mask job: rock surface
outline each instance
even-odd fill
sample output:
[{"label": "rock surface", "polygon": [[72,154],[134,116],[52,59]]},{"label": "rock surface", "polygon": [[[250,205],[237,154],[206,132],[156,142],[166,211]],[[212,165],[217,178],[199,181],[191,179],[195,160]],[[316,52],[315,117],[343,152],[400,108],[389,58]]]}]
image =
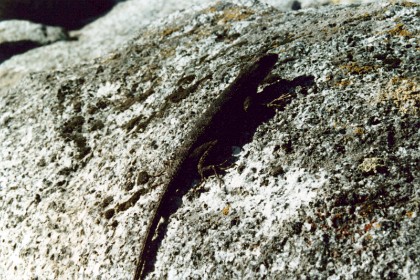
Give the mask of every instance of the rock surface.
[{"label": "rock surface", "polygon": [[69,39],[68,33],[63,28],[43,25],[20,20],[0,21],[0,63],[14,55],[25,52],[30,49],[50,44],[55,42]]},{"label": "rock surface", "polygon": [[30,21],[48,25],[59,26],[72,29],[80,28],[82,26],[90,19],[108,11],[115,4],[116,0],[0,0],[0,20],[11,19],[29,20]]},{"label": "rock surface", "polygon": [[[419,274],[419,128],[419,5],[409,2],[339,6],[284,12],[256,1],[222,2],[180,12],[146,26],[138,33],[121,35],[117,49],[103,48],[95,61],[84,57],[67,67],[57,66],[58,61],[21,71],[10,62],[46,56],[57,44],[37,49],[3,62],[0,71],[0,279],[130,279],[134,270],[142,237],[174,153],[198,117],[230,82],[250,57],[261,51],[279,53],[280,61],[262,87],[279,95],[271,105],[276,114],[256,130],[250,143],[233,149],[237,162],[222,175],[223,185],[213,176],[207,178],[199,193],[193,188],[184,196],[178,210],[171,218],[163,240],[158,249],[155,269],[148,278],[186,279],[298,279],[417,279]],[[140,195],[135,203],[119,207],[136,193]],[[82,35],[78,42],[60,42],[63,48],[83,42]],[[304,83],[302,77],[313,77],[313,83]]]},{"label": "rock surface", "polygon": [[[39,71],[47,71],[53,69],[61,69],[93,59],[111,53],[113,50],[121,47],[140,33],[150,24],[159,24],[159,18],[175,16],[178,11],[195,5],[197,10],[201,6],[209,5],[214,0],[156,0],[152,2],[148,0],[132,0],[120,1],[114,0],[118,4],[104,16],[89,24],[80,30],[74,30],[69,33],[72,41],[64,43],[59,42],[43,48],[31,50],[23,55],[17,55],[6,61],[0,64],[0,91],[5,89],[5,85],[9,85],[15,83],[23,74]],[[295,2],[304,7],[316,7],[320,5],[343,3],[348,3],[349,0],[305,0],[299,1],[289,0],[285,1],[281,0],[266,0],[266,2],[284,11],[291,9]],[[253,0],[232,0],[239,3],[246,2],[252,3]],[[371,0],[351,0],[353,2],[368,2]]]}]

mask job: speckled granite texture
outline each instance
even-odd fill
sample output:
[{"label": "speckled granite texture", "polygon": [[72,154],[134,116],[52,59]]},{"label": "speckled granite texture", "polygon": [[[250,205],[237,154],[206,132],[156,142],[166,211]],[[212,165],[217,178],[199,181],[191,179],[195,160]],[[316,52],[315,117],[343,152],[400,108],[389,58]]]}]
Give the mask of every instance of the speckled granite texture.
[{"label": "speckled granite texture", "polygon": [[[238,160],[222,176],[222,183],[214,176],[207,177],[199,192],[193,188],[182,198],[157,251],[157,260],[149,279],[419,279],[419,126],[419,6],[411,2],[401,2],[325,7],[284,13],[268,5],[253,1],[234,4],[222,1],[199,9],[188,9],[152,23],[113,50],[106,50],[95,60],[75,61],[73,65],[26,72],[15,66],[16,76],[9,74],[10,60],[0,67],[0,170],[0,279],[131,279],[138,256],[140,243],[171,159],[197,118],[233,79],[250,56],[260,51],[276,52],[281,59],[260,89],[271,87],[279,98],[270,105],[277,113],[256,130],[250,142],[241,147],[231,147]],[[138,200],[124,208],[115,209],[137,192]],[[37,48],[37,57],[48,57],[47,48]],[[301,83],[299,77],[313,77],[313,84]]]}]

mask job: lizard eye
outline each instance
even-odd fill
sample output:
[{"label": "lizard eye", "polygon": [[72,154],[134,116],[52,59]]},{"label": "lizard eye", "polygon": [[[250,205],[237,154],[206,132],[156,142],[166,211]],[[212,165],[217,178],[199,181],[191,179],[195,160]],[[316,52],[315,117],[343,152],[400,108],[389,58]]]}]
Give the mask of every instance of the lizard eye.
[{"label": "lizard eye", "polygon": [[252,104],[251,97],[248,96],[244,101],[243,106],[243,110],[246,112],[248,112],[249,109]]}]

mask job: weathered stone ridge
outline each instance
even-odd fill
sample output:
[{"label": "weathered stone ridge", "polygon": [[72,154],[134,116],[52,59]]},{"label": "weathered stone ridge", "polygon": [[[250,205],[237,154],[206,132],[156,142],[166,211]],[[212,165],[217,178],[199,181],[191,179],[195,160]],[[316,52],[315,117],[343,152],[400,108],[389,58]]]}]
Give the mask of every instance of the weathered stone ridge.
[{"label": "weathered stone ridge", "polygon": [[[92,61],[86,61],[55,71],[51,69],[25,74],[0,91],[0,279],[131,279],[138,256],[140,243],[162,185],[167,178],[165,171],[197,119],[221,91],[227,87],[250,57],[261,51],[279,54],[279,62],[261,86],[261,91],[278,96],[274,101],[263,105],[276,110],[274,116],[258,127],[250,142],[241,147],[231,147],[237,161],[221,175],[222,183],[214,175],[207,178],[199,188],[192,188],[183,196],[158,249],[155,268],[148,278],[241,279],[296,279],[305,276],[309,279],[414,279],[419,275],[419,129],[419,62],[418,58],[419,6],[411,2],[334,6],[290,12],[282,12],[253,0],[235,4],[223,1],[198,9],[190,9],[153,23],[117,49]],[[307,83],[307,77],[313,77],[313,83]]]}]

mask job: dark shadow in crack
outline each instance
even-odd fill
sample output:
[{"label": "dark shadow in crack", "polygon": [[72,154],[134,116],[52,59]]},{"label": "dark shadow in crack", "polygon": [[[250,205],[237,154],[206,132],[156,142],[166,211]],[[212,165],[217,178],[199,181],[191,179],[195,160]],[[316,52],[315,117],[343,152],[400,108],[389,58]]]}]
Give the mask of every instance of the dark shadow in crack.
[{"label": "dark shadow in crack", "polygon": [[39,43],[29,40],[23,40],[21,41],[9,42],[5,42],[0,44],[0,64],[14,55],[23,53],[31,49],[41,46]]}]

